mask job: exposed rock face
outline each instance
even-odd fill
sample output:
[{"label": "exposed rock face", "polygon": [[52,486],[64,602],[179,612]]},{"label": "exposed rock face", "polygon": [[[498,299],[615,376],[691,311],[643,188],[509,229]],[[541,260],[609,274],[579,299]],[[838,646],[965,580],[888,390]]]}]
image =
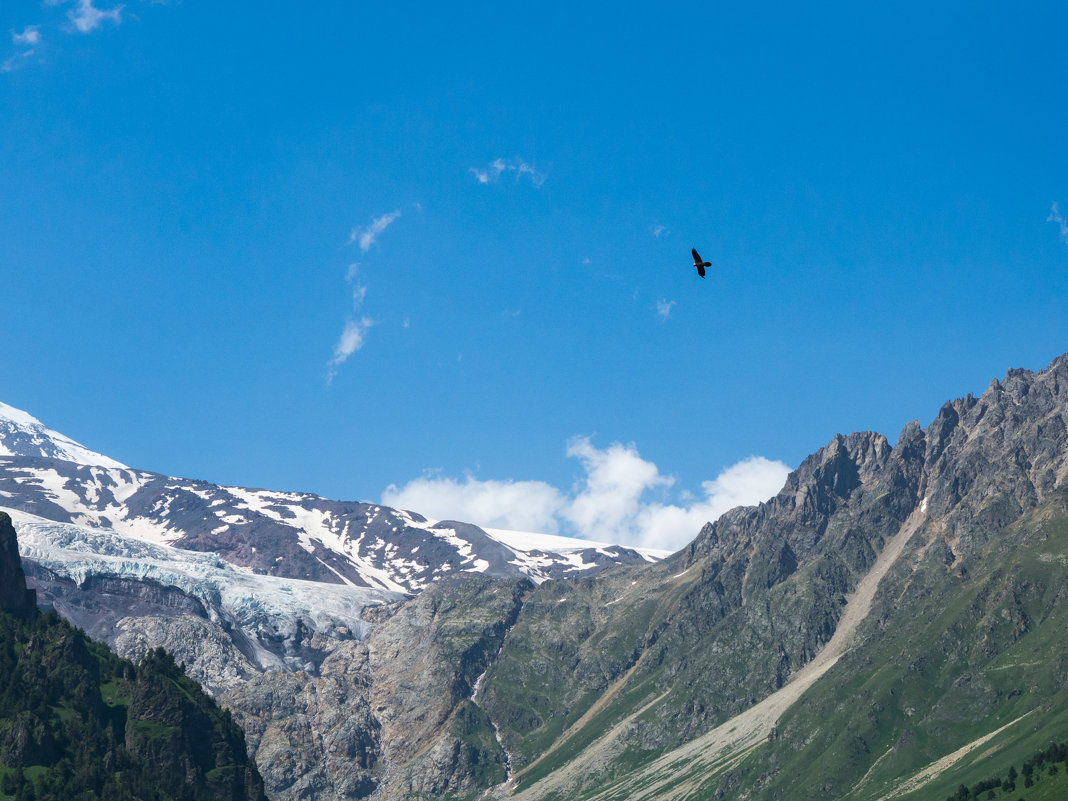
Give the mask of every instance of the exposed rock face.
[{"label": "exposed rock face", "polygon": [[[506,631],[514,623],[523,598],[534,586],[525,579],[505,581],[474,575],[441,581],[409,603],[365,608],[375,627],[363,620],[325,615],[300,617],[295,621],[266,619],[256,606],[274,604],[275,578],[256,577],[252,593],[227,604],[225,596],[232,593],[213,572],[199,573],[201,586],[170,574],[157,545],[133,554],[138,559],[152,553],[155,580],[135,580],[120,568],[104,576],[85,559],[77,572],[57,573],[52,569],[77,563],[59,558],[58,551],[98,535],[58,524],[26,523],[33,552],[52,561],[31,563],[31,574],[45,597],[60,611],[109,641],[119,653],[137,661],[159,646],[171,653],[190,677],[202,683],[246,731],[250,752],[262,766],[263,780],[271,799],[399,798],[420,788],[432,795],[446,787],[460,793],[504,775],[504,755],[485,716],[471,701],[476,681],[499,650]],[[358,595],[366,590],[325,585],[320,593]],[[286,660],[264,661],[263,652],[267,644]],[[125,560],[131,552],[126,547],[115,550]],[[334,616],[344,608],[335,600]]]},{"label": "exposed rock face", "polygon": [[36,593],[32,590],[28,590],[19,555],[17,535],[9,515],[0,511],[0,608],[18,616],[29,616],[36,610]]},{"label": "exposed rock face", "polygon": [[972,551],[1027,510],[1034,508],[1065,482],[1068,472],[1066,398],[1068,394],[1068,355],[1064,355],[1038,375],[1024,370],[1010,370],[1003,382],[995,380],[979,398],[969,397],[945,404],[928,430],[925,458],[928,514],[942,521],[941,536],[956,555]]},{"label": "exposed rock face", "polygon": [[335,644],[314,677],[303,673],[264,673],[222,688],[219,697],[246,731],[272,798],[401,798],[467,794],[505,778],[505,756],[481,710],[471,700],[477,680],[500,649],[506,631],[515,622],[524,594],[534,589],[526,580],[508,582],[475,576],[438,583],[382,621],[366,641]]}]

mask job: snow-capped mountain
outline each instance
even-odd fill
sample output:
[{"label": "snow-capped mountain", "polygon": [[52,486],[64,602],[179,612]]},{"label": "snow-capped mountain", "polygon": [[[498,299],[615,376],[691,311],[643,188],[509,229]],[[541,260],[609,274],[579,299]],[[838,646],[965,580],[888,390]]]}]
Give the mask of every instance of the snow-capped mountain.
[{"label": "snow-capped mountain", "polygon": [[[390,711],[409,684],[441,679],[453,668],[426,630],[453,607],[437,597],[474,592],[475,618],[487,616],[463,664],[474,663],[500,648],[499,600],[517,599],[547,578],[593,574],[610,564],[652,562],[665,554],[546,535],[484,530],[468,523],[429,520],[416,513],[365,503],[332,501],[314,495],[222,486],[130,468],[49,429],[30,415],[0,404],[0,508],[13,518],[28,584],[37,590],[37,599],[135,662],[150,648],[165,647],[244,726],[273,798],[292,800],[361,797],[376,781],[373,768],[382,748],[382,726],[408,727],[408,713]],[[419,718],[432,703],[415,693],[411,714]],[[435,704],[453,697],[432,681]],[[467,582],[448,578],[481,573]]]},{"label": "snow-capped mountain", "polygon": [[38,420],[27,413],[0,402],[0,456],[38,457],[64,460],[86,465],[96,465],[108,468],[123,469],[125,465],[108,457],[90,450],[59,433],[47,428]]},{"label": "snow-capped mountain", "polygon": [[187,551],[214,552],[226,561],[264,575],[357,586],[409,594],[418,592],[438,578],[461,572],[477,572],[500,577],[528,576],[534,581],[593,573],[610,564],[654,562],[667,553],[558,537],[487,531],[465,522],[429,520],[418,514],[369,503],[333,501],[311,494],[228,487],[133,469],[90,450],[46,427],[27,413],[0,404],[0,505],[54,521],[107,529],[154,544],[173,546]]}]

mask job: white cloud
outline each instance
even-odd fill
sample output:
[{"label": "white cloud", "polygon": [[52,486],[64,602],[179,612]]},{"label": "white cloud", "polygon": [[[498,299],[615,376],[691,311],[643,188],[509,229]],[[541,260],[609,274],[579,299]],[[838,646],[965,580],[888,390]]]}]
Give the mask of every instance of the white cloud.
[{"label": "white cloud", "polygon": [[623,534],[628,540],[633,532],[633,523],[641,508],[640,500],[647,491],[672,486],[674,478],[661,476],[655,464],[642,459],[635,446],[614,443],[604,450],[597,450],[587,437],[573,439],[568,445],[567,456],[580,459],[586,474],[563,515],[582,536],[592,539],[611,541]]},{"label": "white cloud", "polygon": [[373,325],[373,321],[368,317],[364,317],[359,320],[348,320],[338,340],[334,347],[333,356],[328,363],[328,372],[327,383],[330,383],[336,374],[338,367],[342,364],[355,352],[363,347],[367,330]]},{"label": "white cloud", "polygon": [[670,317],[672,308],[678,302],[674,301],[669,301],[662,299],[657,302],[657,312],[658,316],[664,319]]},{"label": "white cloud", "polygon": [[[354,353],[363,347],[368,329],[374,325],[372,318],[363,316],[358,319],[354,316],[348,319],[334,348],[332,357],[328,363],[327,384],[331,383],[337,372],[337,368],[342,364]],[[352,307],[355,316],[360,310],[366,295],[367,287],[358,281],[359,263],[353,263],[347,268],[346,281],[351,286]]]},{"label": "white cloud", "polygon": [[348,243],[358,242],[361,252],[367,252],[381,233],[402,214],[399,209],[394,212],[380,216],[372,221],[371,225],[364,229],[356,228],[352,230]]},{"label": "white cloud", "polygon": [[783,463],[753,456],[722,471],[715,479],[701,483],[705,496],[696,499],[686,493],[678,493],[673,503],[664,498],[676,482],[673,477],[662,475],[654,463],[642,459],[634,445],[613,444],[604,449],[597,448],[585,436],[568,442],[567,455],[580,461],[584,476],[566,493],[542,481],[478,480],[469,474],[462,480],[428,474],[401,487],[391,484],[382,495],[383,504],[416,511],[435,519],[457,519],[487,527],[546,533],[563,533],[587,539],[674,550],[694,538],[703,525],[733,507],[765,501],[781,489],[790,469]]},{"label": "white cloud", "polygon": [[498,158],[485,170],[481,170],[477,168],[470,168],[470,172],[474,174],[478,183],[487,184],[496,181],[504,170],[506,166],[503,160]]},{"label": "white cloud", "polygon": [[657,224],[652,226],[650,230],[654,238],[660,238],[663,234],[670,233],[663,224]]},{"label": "white cloud", "polygon": [[496,158],[486,169],[474,168],[469,169],[479,183],[484,184],[494,183],[506,172],[515,172],[517,181],[525,175],[535,188],[540,188],[544,183],[547,177],[544,173],[539,172],[534,166],[520,159],[514,159],[507,161],[501,158]]},{"label": "white cloud", "polygon": [[475,521],[485,527],[544,533],[556,533],[558,529],[556,515],[564,500],[558,491],[545,482],[535,481],[479,481],[468,474],[463,480],[428,475],[410,482],[400,489],[391,483],[382,494],[382,503],[396,508],[411,509],[435,519],[453,519],[466,522]]},{"label": "white cloud", "polygon": [[40,30],[40,26],[34,25],[30,25],[21,33],[12,32],[12,40],[15,45],[20,45],[32,47],[40,43],[41,39]]},{"label": "white cloud", "polygon": [[21,66],[36,52],[35,48],[41,41],[40,26],[30,24],[21,33],[11,30],[11,38],[14,45],[25,49],[10,56],[0,63],[0,73],[8,73]]},{"label": "white cloud", "polygon": [[348,321],[334,349],[334,356],[330,363],[333,367],[342,363],[363,346],[366,330],[374,324],[369,318],[365,317],[358,321],[354,320]]},{"label": "white cloud", "polygon": [[1050,213],[1046,220],[1048,222],[1058,223],[1060,235],[1065,244],[1068,244],[1068,222],[1061,213],[1057,202],[1053,202]]},{"label": "white cloud", "polygon": [[122,23],[121,15],[124,5],[119,5],[105,11],[94,7],[91,0],[79,0],[77,8],[68,12],[68,18],[74,26],[76,30],[82,33],[90,33],[98,27],[106,20],[111,20],[116,26]]},{"label": "white cloud", "polygon": [[347,268],[346,277],[346,282],[350,285],[352,293],[353,311],[358,312],[363,303],[368,288],[359,281],[359,263],[353,263]]}]

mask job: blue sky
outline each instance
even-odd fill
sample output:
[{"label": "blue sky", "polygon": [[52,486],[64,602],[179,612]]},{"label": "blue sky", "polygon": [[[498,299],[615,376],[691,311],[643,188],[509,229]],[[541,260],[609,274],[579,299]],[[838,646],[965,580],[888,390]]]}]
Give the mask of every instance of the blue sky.
[{"label": "blue sky", "polygon": [[[1011,366],[1039,369],[1068,348],[1068,46],[1068,8],[1061,3],[737,4],[317,4],[306,9],[274,4],[6,1],[0,7],[0,343],[0,399],[87,445],[133,466],[223,483],[309,491],[341,499],[425,501],[432,516],[482,515],[484,524],[529,526],[674,546],[683,535],[641,521],[662,512],[689,526],[713,506],[761,492],[837,432],[873,428],[893,439],[908,420],[928,423],[944,400],[982,389]],[[703,281],[688,264],[692,245],[713,264]]]}]

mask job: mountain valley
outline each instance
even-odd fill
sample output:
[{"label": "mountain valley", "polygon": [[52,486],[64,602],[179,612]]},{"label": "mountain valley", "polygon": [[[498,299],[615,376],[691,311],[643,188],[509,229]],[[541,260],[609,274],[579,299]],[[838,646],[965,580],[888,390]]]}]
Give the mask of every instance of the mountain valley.
[{"label": "mountain valley", "polygon": [[762,505],[734,509],[703,528],[686,548],[668,557],[589,542],[568,553],[519,547],[469,524],[426,521],[414,512],[171,479],[96,459],[78,444],[44,435],[24,418],[9,423],[0,464],[0,503],[12,510],[27,577],[41,600],[133,660],[162,645],[244,728],[271,799],[792,799],[939,799],[1026,760],[1068,731],[1068,355],[1039,372],[1013,370],[982,393],[946,403],[927,427],[909,422],[893,442],[871,431],[836,436],[791,473],[781,493]]}]

